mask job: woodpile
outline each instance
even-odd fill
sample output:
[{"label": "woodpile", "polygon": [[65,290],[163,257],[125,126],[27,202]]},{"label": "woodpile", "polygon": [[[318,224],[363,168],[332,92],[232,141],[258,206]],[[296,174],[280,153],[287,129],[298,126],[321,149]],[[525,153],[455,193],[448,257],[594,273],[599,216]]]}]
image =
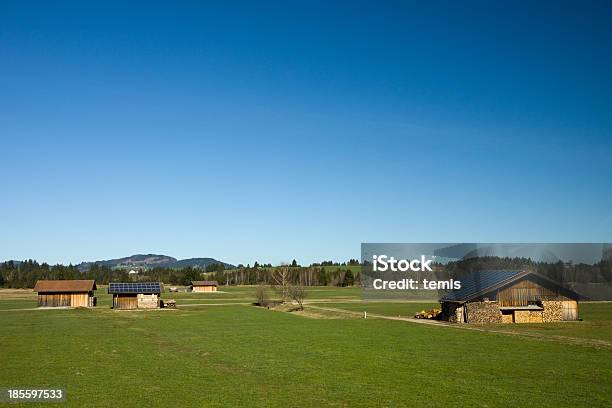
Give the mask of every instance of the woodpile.
[{"label": "woodpile", "polygon": [[542,301],[543,310],[542,315],[543,322],[552,322],[559,321],[563,320],[563,301]]},{"label": "woodpile", "polygon": [[453,320],[454,318],[454,322],[459,323],[465,323],[464,318],[464,307],[462,306],[459,307],[455,309]]},{"label": "woodpile", "polygon": [[543,321],[543,312],[541,311],[532,311],[534,310],[530,311],[529,322],[530,323],[542,323]]},{"label": "woodpile", "polygon": [[530,311],[528,310],[515,310],[514,313],[514,323],[529,323],[530,319]]},{"label": "woodpile", "polygon": [[472,302],[464,304],[467,309],[467,319],[468,323],[485,324],[498,323],[502,323],[502,316],[497,302]]},{"label": "woodpile", "polygon": [[441,309],[441,315],[440,319],[453,323],[465,323],[464,316],[464,306],[458,303],[444,302]]}]

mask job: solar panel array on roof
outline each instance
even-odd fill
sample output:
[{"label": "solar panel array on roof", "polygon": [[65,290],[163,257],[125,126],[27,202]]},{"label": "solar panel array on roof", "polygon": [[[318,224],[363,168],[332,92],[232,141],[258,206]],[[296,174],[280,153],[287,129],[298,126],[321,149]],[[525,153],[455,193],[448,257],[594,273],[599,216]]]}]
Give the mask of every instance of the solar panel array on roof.
[{"label": "solar panel array on roof", "polygon": [[137,283],[109,283],[108,292],[110,294],[130,293],[139,294],[146,294],[159,293],[163,292],[163,284],[159,282],[139,282]]},{"label": "solar panel array on roof", "polygon": [[506,282],[511,282],[526,273],[524,271],[508,270],[496,270],[492,271],[479,271],[459,279],[461,283],[461,289],[449,291],[439,300],[444,301],[464,301],[469,300],[474,296],[490,288],[493,288]]}]

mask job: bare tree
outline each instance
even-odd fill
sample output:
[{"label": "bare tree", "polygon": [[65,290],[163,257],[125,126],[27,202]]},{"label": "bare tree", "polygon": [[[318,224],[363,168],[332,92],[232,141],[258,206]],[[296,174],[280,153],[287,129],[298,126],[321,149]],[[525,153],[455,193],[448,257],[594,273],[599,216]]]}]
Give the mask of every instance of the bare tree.
[{"label": "bare tree", "polygon": [[303,286],[301,285],[290,285],[288,293],[290,298],[294,301],[298,303],[299,307],[300,310],[304,310],[303,303],[305,296],[305,290]]},{"label": "bare tree", "polygon": [[290,274],[288,266],[282,266],[274,269],[271,275],[272,276],[273,288],[274,288],[281,293],[281,299],[283,303],[288,299],[290,282]]},{"label": "bare tree", "polygon": [[260,284],[258,286],[257,284],[255,295],[256,293],[256,301],[259,306],[266,307],[268,304],[266,289],[265,285]]}]

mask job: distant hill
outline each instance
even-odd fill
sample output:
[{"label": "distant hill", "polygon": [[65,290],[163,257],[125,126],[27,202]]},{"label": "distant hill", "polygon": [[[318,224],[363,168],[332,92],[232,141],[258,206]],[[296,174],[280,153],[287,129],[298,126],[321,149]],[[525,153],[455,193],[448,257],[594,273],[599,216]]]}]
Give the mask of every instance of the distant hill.
[{"label": "distant hill", "polygon": [[77,266],[80,271],[88,271],[93,264],[113,268],[143,268],[147,269],[157,267],[174,268],[195,267],[204,268],[211,264],[216,264],[220,263],[224,265],[226,269],[232,269],[236,266],[211,258],[193,258],[181,260],[166,255],[150,254],[136,254],[128,257],[90,262],[83,262]]},{"label": "distant hill", "polygon": [[191,258],[187,259],[179,260],[169,266],[173,268],[196,267],[204,268],[211,264],[218,264],[220,263],[224,265],[226,269],[234,269],[236,266],[220,261],[213,258]]}]

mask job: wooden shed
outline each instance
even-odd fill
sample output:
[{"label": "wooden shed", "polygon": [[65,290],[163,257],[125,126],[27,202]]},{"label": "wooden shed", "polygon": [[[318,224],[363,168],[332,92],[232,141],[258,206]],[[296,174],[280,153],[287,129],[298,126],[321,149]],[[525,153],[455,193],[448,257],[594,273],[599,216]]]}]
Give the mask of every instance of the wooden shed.
[{"label": "wooden shed", "polygon": [[109,283],[108,289],[108,293],[113,295],[112,309],[150,309],[161,308],[160,295],[163,291],[163,284],[160,282],[140,282],[138,283]]},{"label": "wooden shed", "polygon": [[96,305],[96,299],[94,296],[94,292],[97,288],[94,280],[38,280],[35,285],[34,291],[38,293],[38,307],[92,307]]},{"label": "wooden shed", "polygon": [[192,281],[191,284],[192,292],[215,292],[217,291],[218,283],[217,281]]},{"label": "wooden shed", "polygon": [[448,292],[440,299],[443,319],[448,321],[462,323],[529,323],[579,320],[578,301],[586,298],[544,276],[531,271],[519,271],[497,270],[495,271],[480,271],[459,279],[461,283],[461,289]]}]

